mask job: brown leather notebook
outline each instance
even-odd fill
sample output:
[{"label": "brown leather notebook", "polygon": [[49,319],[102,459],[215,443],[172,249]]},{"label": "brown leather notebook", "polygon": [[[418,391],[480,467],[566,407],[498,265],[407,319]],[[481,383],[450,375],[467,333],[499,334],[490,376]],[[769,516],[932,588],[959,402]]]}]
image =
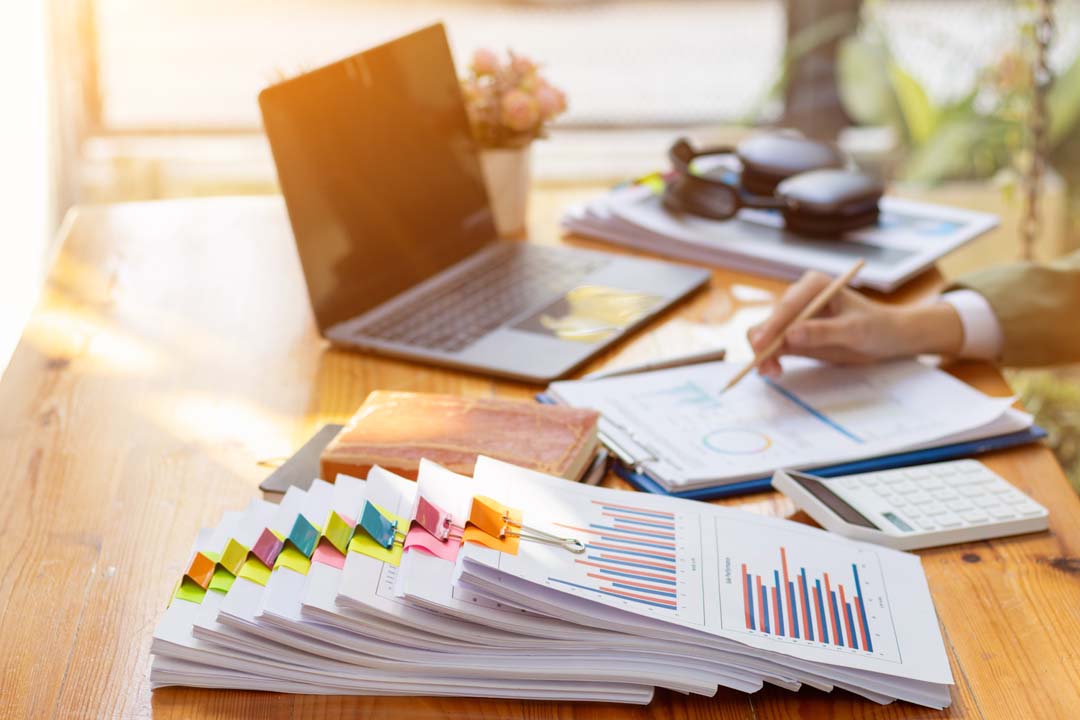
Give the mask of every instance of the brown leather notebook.
[{"label": "brown leather notebook", "polygon": [[478,455],[485,455],[524,467],[573,480],[579,480],[596,454],[598,413],[592,410],[545,405],[533,402],[392,391],[376,391],[371,393],[353,417],[323,451],[320,464],[321,477],[332,482],[339,472],[363,478],[374,464],[415,480],[421,457],[432,460],[455,472],[471,475]]}]

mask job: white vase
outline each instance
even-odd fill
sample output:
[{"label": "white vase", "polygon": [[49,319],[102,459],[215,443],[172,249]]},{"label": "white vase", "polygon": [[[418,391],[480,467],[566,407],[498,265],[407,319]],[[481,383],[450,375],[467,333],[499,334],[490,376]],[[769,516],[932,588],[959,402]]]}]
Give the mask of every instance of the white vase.
[{"label": "white vase", "polygon": [[528,198],[530,186],[530,144],[519,148],[488,148],[480,150],[480,159],[490,205],[493,212],[496,229],[500,237],[519,237],[525,235]]}]

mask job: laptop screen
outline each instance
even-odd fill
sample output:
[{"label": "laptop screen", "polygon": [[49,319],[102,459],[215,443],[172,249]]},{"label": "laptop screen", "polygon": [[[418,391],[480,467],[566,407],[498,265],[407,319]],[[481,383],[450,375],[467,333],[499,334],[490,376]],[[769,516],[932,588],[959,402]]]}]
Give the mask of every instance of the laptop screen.
[{"label": "laptop screen", "polygon": [[443,25],[435,25],[379,47],[271,87],[260,93],[260,105],[317,321],[321,331],[359,315],[463,259],[494,240],[496,233]]}]

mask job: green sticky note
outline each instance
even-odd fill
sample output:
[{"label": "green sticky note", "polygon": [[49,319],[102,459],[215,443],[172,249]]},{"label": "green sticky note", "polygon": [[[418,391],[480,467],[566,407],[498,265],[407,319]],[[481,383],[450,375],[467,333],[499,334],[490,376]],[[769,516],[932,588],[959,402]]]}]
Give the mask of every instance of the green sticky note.
[{"label": "green sticky note", "polygon": [[269,580],[272,570],[256,558],[250,558],[242,567],[238,577],[243,578],[262,586],[266,586]]},{"label": "green sticky note", "polygon": [[[395,542],[388,548],[383,547],[367,533],[361,531],[354,535],[349,546],[350,552],[357,552],[390,564],[396,567],[400,565],[403,552],[403,543]],[[396,521],[398,532],[407,532],[409,521],[376,505],[377,510],[392,523]]]},{"label": "green sticky note", "polygon": [[353,533],[353,526],[336,512],[331,512],[327,522],[324,537],[339,551],[344,554],[348,551],[349,543],[351,537]]},{"label": "green sticky note", "polygon": [[185,577],[175,592],[174,598],[198,604],[201,604],[205,596],[206,590],[201,587],[191,579]]},{"label": "green sticky note", "polygon": [[280,567],[285,567],[305,576],[308,573],[311,562],[310,558],[306,556],[297,548],[290,544],[281,551],[275,562],[275,570]]},{"label": "green sticky note", "polygon": [[208,589],[219,592],[223,594],[228,592],[235,580],[236,576],[223,567],[219,567],[215,572],[210,582]]},{"label": "green sticky note", "polygon": [[238,573],[248,555],[249,548],[240,543],[234,539],[230,539],[224,549],[218,562],[223,567],[234,576]]}]

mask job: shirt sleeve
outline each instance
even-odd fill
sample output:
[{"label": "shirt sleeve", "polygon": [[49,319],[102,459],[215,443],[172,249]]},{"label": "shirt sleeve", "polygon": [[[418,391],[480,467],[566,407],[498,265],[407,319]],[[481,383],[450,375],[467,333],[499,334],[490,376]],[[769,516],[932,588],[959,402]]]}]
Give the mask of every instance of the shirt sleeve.
[{"label": "shirt sleeve", "polygon": [[950,304],[958,313],[963,330],[963,342],[960,355],[966,358],[994,360],[1000,357],[1003,344],[1003,331],[1000,323],[987,299],[978,292],[968,289],[948,291],[941,296],[941,300]]}]

